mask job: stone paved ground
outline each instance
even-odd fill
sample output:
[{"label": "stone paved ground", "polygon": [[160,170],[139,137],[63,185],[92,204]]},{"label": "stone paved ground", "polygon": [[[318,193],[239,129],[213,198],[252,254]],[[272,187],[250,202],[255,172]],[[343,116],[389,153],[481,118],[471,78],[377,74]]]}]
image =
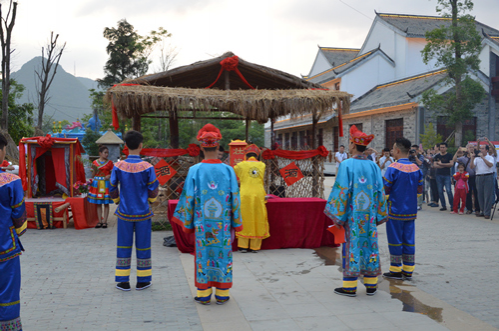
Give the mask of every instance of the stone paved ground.
[{"label": "stone paved ground", "polygon": [[[153,274],[153,286],[146,290],[125,292],[115,289],[114,274],[116,239],[115,221],[111,221],[112,225],[109,229],[98,229],[76,230],[74,228],[38,231],[30,230],[21,238],[26,251],[21,257],[22,272],[21,313],[24,330],[165,330],[168,325],[168,330],[203,330],[201,325],[178,254],[166,254],[162,245],[166,232],[154,232],[152,244]],[[135,286],[135,272],[132,268],[131,286]]]},{"label": "stone paved ground", "polygon": [[[177,249],[162,247],[163,239],[169,232],[153,232],[153,287],[143,291],[122,292],[115,289],[114,274],[116,235],[115,218],[111,217],[111,227],[107,229],[74,230],[74,228],[40,231],[31,229],[21,238],[27,251],[21,258],[23,280],[21,295],[23,325],[25,330],[232,330],[237,326],[238,331],[249,330],[389,330],[403,328],[407,330],[486,330],[493,329],[482,321],[499,327],[499,300],[495,300],[499,291],[493,284],[498,266],[498,249],[499,221],[487,221],[471,216],[458,216],[432,209],[420,212],[417,224],[417,250],[415,278],[413,282],[382,281],[380,286],[383,290],[373,297],[367,297],[363,286],[359,284],[359,295],[354,299],[332,294],[334,287],[341,286],[341,273],[337,265],[327,265],[309,249],[263,251],[257,254],[234,254],[235,279],[231,302],[223,306],[197,306],[193,300],[193,257],[187,254],[180,254]],[[384,227],[380,227],[380,245],[384,270],[388,269],[388,252]],[[422,314],[407,313],[401,310],[422,312]],[[136,282],[132,270],[132,286]]]}]

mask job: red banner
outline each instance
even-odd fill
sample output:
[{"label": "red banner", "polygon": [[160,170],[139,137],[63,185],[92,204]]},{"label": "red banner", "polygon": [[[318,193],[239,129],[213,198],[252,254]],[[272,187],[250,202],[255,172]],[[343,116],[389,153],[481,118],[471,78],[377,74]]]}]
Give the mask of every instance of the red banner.
[{"label": "red banner", "polygon": [[319,155],[323,157],[327,157],[329,153],[324,146],[319,146],[316,150],[300,151],[277,150],[273,150],[267,149],[262,154],[263,159],[273,159],[277,156],[278,157],[289,159],[299,160],[311,158]]},{"label": "red banner", "polygon": [[281,175],[288,186],[292,185],[304,177],[301,171],[297,165],[293,162],[288,165],[280,170]]},{"label": "red banner", "polygon": [[156,176],[161,186],[167,183],[177,172],[163,159],[162,159],[154,166],[155,170]]}]

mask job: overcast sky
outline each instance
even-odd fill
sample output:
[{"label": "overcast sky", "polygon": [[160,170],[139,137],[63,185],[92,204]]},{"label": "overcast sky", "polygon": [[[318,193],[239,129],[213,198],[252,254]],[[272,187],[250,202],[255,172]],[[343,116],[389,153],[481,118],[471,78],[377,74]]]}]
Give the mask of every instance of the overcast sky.
[{"label": "overcast sky", "polygon": [[[374,17],[374,12],[425,15],[435,15],[436,0],[255,0],[249,1],[233,0],[29,0],[18,0],[19,4],[13,39],[14,52],[12,71],[18,70],[22,64],[41,54],[41,47],[47,42],[51,31],[60,34],[59,41],[67,41],[67,48],[60,62],[65,70],[78,76],[95,79],[104,77],[103,67],[108,57],[105,51],[107,40],[101,35],[105,27],[116,27],[118,21],[126,18],[142,36],[161,26],[171,33],[170,44],[177,48],[178,54],[174,67],[188,64],[220,55],[227,51],[231,51],[248,61],[282,70],[295,75],[308,74],[317,52],[317,46],[360,48]],[[476,0],[473,13],[478,21],[499,29],[499,0]],[[153,54],[150,72],[159,72],[158,56]],[[9,1],[2,0],[2,11],[5,12]]]}]

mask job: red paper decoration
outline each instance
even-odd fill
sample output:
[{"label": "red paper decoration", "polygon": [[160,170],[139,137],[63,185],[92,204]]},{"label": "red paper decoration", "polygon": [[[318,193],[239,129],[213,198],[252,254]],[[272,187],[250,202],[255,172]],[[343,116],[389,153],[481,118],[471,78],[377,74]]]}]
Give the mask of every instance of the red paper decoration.
[{"label": "red paper decoration", "polygon": [[288,165],[280,170],[281,175],[288,186],[292,185],[304,177],[299,167],[293,162]]},{"label": "red paper decoration", "polygon": [[167,183],[176,173],[175,169],[174,169],[163,159],[162,159],[154,166],[155,170],[156,176],[161,186]]}]

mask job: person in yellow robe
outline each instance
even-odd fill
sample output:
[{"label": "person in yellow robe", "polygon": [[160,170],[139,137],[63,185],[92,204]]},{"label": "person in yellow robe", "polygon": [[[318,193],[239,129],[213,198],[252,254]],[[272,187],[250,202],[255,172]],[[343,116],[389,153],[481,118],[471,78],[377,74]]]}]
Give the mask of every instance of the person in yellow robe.
[{"label": "person in yellow robe", "polygon": [[266,193],[264,187],[265,164],[259,161],[260,149],[254,144],[244,148],[245,160],[235,165],[234,169],[240,181],[241,211],[243,222],[243,230],[237,233],[239,249],[244,253],[249,252],[256,252],[261,249],[262,240],[269,237],[269,227],[266,206]]}]

